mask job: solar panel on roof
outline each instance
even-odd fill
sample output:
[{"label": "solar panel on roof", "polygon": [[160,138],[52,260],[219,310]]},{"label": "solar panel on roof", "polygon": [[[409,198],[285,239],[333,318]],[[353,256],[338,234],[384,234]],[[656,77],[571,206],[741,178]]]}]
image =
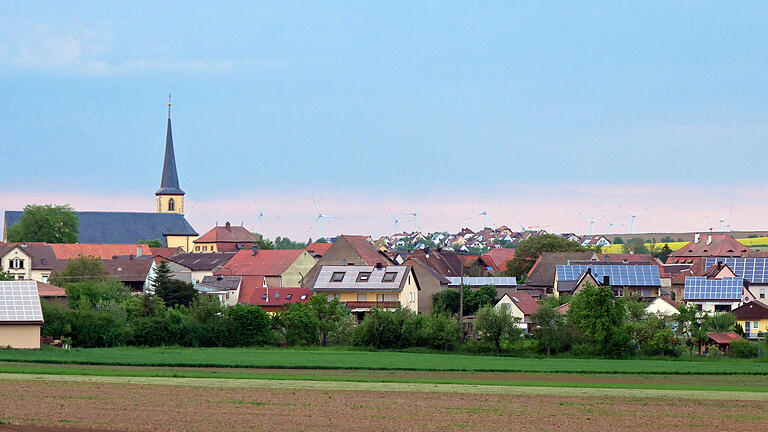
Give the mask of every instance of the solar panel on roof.
[{"label": "solar panel on roof", "polygon": [[685,278],[684,295],[684,300],[732,300],[736,301],[740,300],[743,292],[744,280],[743,278],[708,279],[704,277],[696,276],[690,276]]},{"label": "solar panel on roof", "polygon": [[573,281],[579,279],[580,276],[589,269],[597,281],[602,283],[605,276],[608,276],[610,285],[617,286],[661,286],[660,276],[657,266],[653,265],[556,265],[557,281]]},{"label": "solar panel on roof", "polygon": [[714,265],[718,262],[722,262],[734,272],[736,276],[747,280],[751,283],[763,284],[768,283],[768,258],[706,258],[704,267],[708,268]]},{"label": "solar panel on roof", "polygon": [[43,318],[36,281],[0,281],[0,322],[41,322]]}]

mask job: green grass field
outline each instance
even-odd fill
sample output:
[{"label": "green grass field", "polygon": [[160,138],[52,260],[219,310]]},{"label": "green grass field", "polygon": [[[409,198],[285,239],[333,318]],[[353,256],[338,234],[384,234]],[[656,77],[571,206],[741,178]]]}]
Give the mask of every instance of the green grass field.
[{"label": "green grass field", "polygon": [[528,358],[432,353],[345,350],[336,348],[329,349],[221,348],[141,348],[131,347],[63,350],[47,347],[42,350],[0,350],[0,361],[13,362],[139,366],[266,368],[315,369],[352,369],[391,370],[527,372],[543,373],[635,374],[709,374],[718,375],[739,374],[768,375],[768,362],[756,360],[688,360],[684,358],[665,360],[621,360],[554,358]]}]

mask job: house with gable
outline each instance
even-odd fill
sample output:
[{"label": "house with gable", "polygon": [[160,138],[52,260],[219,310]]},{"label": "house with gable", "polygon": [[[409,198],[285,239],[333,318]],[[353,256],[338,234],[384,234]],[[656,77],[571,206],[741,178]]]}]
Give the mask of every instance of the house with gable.
[{"label": "house with gable", "polygon": [[305,275],[304,279],[301,281],[301,285],[309,289],[313,286],[323,265],[353,265],[374,266],[378,264],[385,266],[397,264],[385,254],[376,249],[368,240],[367,236],[349,235],[341,235]]},{"label": "house with gable", "polygon": [[221,268],[216,271],[214,275],[263,276],[268,287],[272,288],[295,287],[301,286],[302,280],[316,264],[315,258],[304,249],[282,250],[261,250],[254,248],[250,250],[241,250]]},{"label": "house with gable", "polygon": [[666,264],[693,264],[697,258],[720,257],[744,257],[753,256],[751,249],[726,234],[715,234],[711,233],[704,236],[698,233],[694,235],[694,240],[690,242],[681,248],[671,253],[667,260]]},{"label": "house with gable", "polygon": [[522,292],[517,292],[513,293],[504,293],[494,306],[497,311],[503,310],[515,317],[520,319],[519,327],[529,332],[531,329],[531,317],[537,313],[539,304],[533,297],[526,293]]},{"label": "house with gable", "polygon": [[57,259],[53,249],[50,245],[43,243],[0,243],[0,269],[6,272],[15,279],[20,280],[33,280],[46,283],[51,275],[56,264]]},{"label": "house with gable", "polygon": [[224,226],[216,226],[205,234],[193,241],[195,253],[224,252],[236,252],[242,249],[252,249],[257,242],[257,238],[242,226],[233,226],[227,221]]}]

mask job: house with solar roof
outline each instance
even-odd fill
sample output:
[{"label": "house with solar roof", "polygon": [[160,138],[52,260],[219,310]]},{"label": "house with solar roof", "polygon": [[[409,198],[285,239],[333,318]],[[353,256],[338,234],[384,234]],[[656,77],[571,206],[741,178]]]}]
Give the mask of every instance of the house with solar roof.
[{"label": "house with solar roof", "polygon": [[748,281],[750,290],[760,301],[766,301],[766,296],[768,289],[768,258],[761,257],[755,258],[727,257],[714,257],[705,259],[705,266],[708,270],[720,268],[727,268],[734,276],[743,278]]},{"label": "house with solar roof", "polygon": [[712,279],[702,276],[690,276],[685,279],[683,302],[695,304],[699,310],[707,312],[729,312],[745,303],[751,302],[755,297],[750,290],[748,281],[740,277],[724,277],[720,279]]},{"label": "house with solar roof", "polygon": [[0,281],[0,347],[6,347],[26,349],[39,349],[41,327],[44,322],[37,285],[36,281],[23,280],[19,281]]},{"label": "house with solar roof", "polygon": [[610,286],[617,297],[638,295],[643,299],[648,301],[661,295],[661,280],[658,266],[653,265],[611,264],[596,263],[585,265],[557,265],[554,292],[555,297],[564,294],[576,294],[589,282],[601,286]]}]

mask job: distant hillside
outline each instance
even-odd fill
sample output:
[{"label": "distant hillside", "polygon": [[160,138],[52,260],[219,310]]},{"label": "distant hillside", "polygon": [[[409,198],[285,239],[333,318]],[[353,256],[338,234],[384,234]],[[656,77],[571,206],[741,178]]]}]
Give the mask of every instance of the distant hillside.
[{"label": "distant hillside", "polygon": [[[627,233],[603,234],[612,243],[615,237],[620,237],[626,241],[626,240],[634,238],[641,238],[650,242],[655,238],[657,242],[661,242],[661,238],[669,237],[675,242],[681,239],[686,242],[693,241],[696,233],[705,234],[709,231],[701,231],[697,232],[672,232],[650,233],[641,233],[631,234]],[[748,238],[751,236],[764,237],[768,237],[768,230],[761,231],[733,231],[725,233],[737,239],[743,239]]]}]

